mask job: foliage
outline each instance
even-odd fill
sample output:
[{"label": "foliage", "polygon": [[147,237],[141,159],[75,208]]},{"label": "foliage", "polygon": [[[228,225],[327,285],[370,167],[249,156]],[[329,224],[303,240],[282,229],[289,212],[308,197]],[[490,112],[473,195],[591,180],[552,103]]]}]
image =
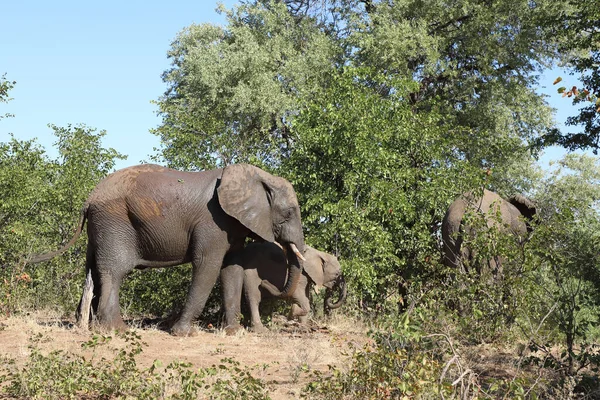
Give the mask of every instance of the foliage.
[{"label": "foliage", "polygon": [[[441,135],[438,118],[432,114],[426,117],[414,113],[402,98],[410,88],[410,82],[404,83],[405,90],[384,98],[361,84],[365,71],[348,68],[341,75],[332,77],[330,88],[299,114],[292,126],[292,131],[302,136],[289,158],[283,162],[280,170],[293,184],[299,196],[306,235],[315,246],[340,256],[345,264],[345,271],[355,290],[361,290],[363,300],[380,303],[390,289],[389,283],[399,281],[391,277],[409,277],[413,271],[430,271],[433,260],[438,258],[436,233],[448,201],[475,182],[482,181],[485,175],[451,151],[453,135]],[[397,81],[395,87],[403,87]]]},{"label": "foliage", "polygon": [[[164,317],[171,318],[177,314],[185,302],[192,274],[192,267],[190,263],[181,266],[156,269],[150,269],[139,271],[132,271],[124,281],[121,290],[121,306],[125,317],[146,317],[151,316],[160,318]],[[205,305],[204,310],[199,319],[204,326],[212,325],[218,326],[221,315],[221,288],[219,280],[213,288]]]},{"label": "foliage", "polygon": [[[351,31],[347,39],[353,50],[350,58],[358,65],[366,65],[389,77],[414,80],[417,84],[407,98],[419,113],[435,110],[443,116],[446,129],[462,136],[464,143],[459,147],[473,163],[487,163],[486,155],[478,153],[507,140],[513,141],[515,149],[519,146],[518,138],[532,139],[541,134],[551,125],[549,108],[534,89],[537,78],[536,71],[552,62],[559,55],[553,27],[547,28],[545,20],[568,12],[568,7],[551,1],[498,1],[493,3],[478,1],[449,2],[438,0],[425,3],[417,1],[387,2],[372,2],[373,8],[365,13],[360,6],[353,8],[344,18],[350,22]],[[378,90],[385,94],[397,88],[379,84]],[[488,146],[478,146],[472,139],[485,141]],[[511,155],[495,150],[496,157]]]},{"label": "foliage", "polygon": [[412,332],[406,325],[407,331],[376,331],[372,333],[373,343],[351,351],[349,368],[341,368],[330,365],[328,374],[314,371],[311,381],[305,389],[305,397],[319,399],[370,399],[439,398],[452,393],[452,387],[447,381],[440,383],[439,378],[442,372],[443,364],[439,354],[432,350],[423,339],[419,332]]},{"label": "foliage", "polygon": [[139,368],[137,359],[146,345],[137,333],[131,331],[115,335],[125,343],[111,350],[112,358],[97,358],[97,352],[100,346],[105,346],[114,341],[111,336],[93,336],[91,340],[82,344],[83,349],[91,350],[91,356],[78,355],[57,350],[44,355],[35,343],[47,339],[40,335],[31,338],[30,355],[23,366],[17,366],[16,360],[6,360],[0,369],[0,392],[17,399],[24,398],[64,399],[69,398],[101,399],[126,398],[193,399],[204,397],[228,399],[269,399],[262,380],[253,377],[253,373],[256,368],[241,367],[237,361],[229,358],[223,359],[220,364],[192,371],[191,364],[175,361],[162,368],[160,360],[155,360],[149,368]]},{"label": "foliage", "polygon": [[[518,370],[501,378],[485,376],[481,366],[477,367],[461,347],[447,333],[428,333],[422,327],[432,325],[423,320],[433,316],[424,309],[425,313],[417,312],[413,321],[406,313],[400,318],[381,321],[377,328],[370,332],[372,342],[361,348],[351,350],[349,364],[345,367],[329,366],[329,373],[313,372],[311,378],[304,390],[305,397],[313,399],[449,399],[453,398],[470,399],[495,399],[500,398],[523,399],[537,399],[541,390],[535,390],[539,377]],[[476,363],[481,363],[483,357],[477,357]],[[438,330],[441,324],[434,324]]]},{"label": "foliage", "polygon": [[[10,81],[6,79],[6,74],[3,74],[0,78],[0,103],[7,103],[12,100],[9,96],[9,92],[13,89],[16,82],[14,81]],[[12,117],[13,115],[9,113],[5,113],[4,115],[0,114],[0,120],[4,118]]]},{"label": "foliage", "polygon": [[227,28],[208,24],[192,25],[184,29],[173,42],[168,54],[173,66],[162,75],[169,88],[157,103],[164,122],[154,132],[161,137],[163,149],[161,156],[169,165],[184,169],[205,169],[237,162],[249,161],[272,164],[280,158],[279,152],[285,152],[295,143],[287,128],[302,96],[310,96],[319,90],[323,82],[320,76],[332,67],[335,50],[328,39],[311,24],[310,20],[296,21],[289,14],[282,2],[269,2],[265,4],[241,4],[231,11],[219,10],[227,16]]},{"label": "foliage", "polygon": [[43,184],[49,177],[46,171],[47,161],[43,154],[43,150],[30,141],[20,142],[13,139],[8,143],[0,143],[0,188],[3,200],[0,204],[0,247],[4,250],[0,254],[0,267],[1,280],[0,309],[4,314],[13,311],[24,296],[23,290],[30,286],[31,278],[24,268],[24,264],[21,258],[31,245],[30,238],[35,236],[33,222],[39,215],[38,203],[44,188]]},{"label": "foliage", "polygon": [[7,142],[0,143],[0,196],[3,200],[0,204],[0,246],[4,250],[0,256],[0,283],[3,287],[0,309],[3,313],[10,313],[25,307],[45,307],[51,304],[57,307],[74,308],[83,278],[85,249],[85,236],[63,256],[40,266],[25,266],[24,260],[34,253],[48,251],[57,247],[61,242],[70,239],[75,222],[83,203],[96,183],[114,167],[114,160],[123,157],[112,149],[102,149],[101,140],[105,132],[96,133],[94,129],[83,126],[71,126],[63,127],[51,126],[57,139],[59,158],[53,161],[47,157],[44,150],[32,140],[22,141],[12,138]]},{"label": "foliage", "polygon": [[339,255],[365,309],[397,296],[399,282],[419,276],[419,283],[438,273],[440,248],[438,230],[446,206],[463,191],[484,186],[508,195],[530,189],[536,174],[529,167],[533,161],[525,141],[535,139],[552,126],[550,110],[534,89],[537,69],[559,56],[554,31],[543,24],[547,19],[568,11],[568,7],[546,0],[533,3],[525,1],[497,2],[490,6],[479,1],[465,1],[451,8],[444,2],[381,2],[333,1],[316,3],[299,1],[248,1],[227,12],[226,28],[209,25],[189,26],[176,38],[169,53],[173,66],[162,75],[169,89],[157,102],[163,121],[155,133],[161,137],[163,151],[157,156],[171,165],[188,169],[208,168],[247,160],[291,180],[299,195],[308,243]]},{"label": "foliage", "polygon": [[[570,116],[567,120],[567,125],[578,128],[576,132],[562,132],[557,129],[551,130],[544,138],[545,144],[558,144],[571,150],[580,149],[590,149],[596,154],[600,146],[600,81],[600,42],[599,38],[600,26],[600,9],[598,1],[573,0],[569,2],[569,6],[573,8],[573,12],[563,15],[559,15],[548,23],[557,27],[557,34],[563,38],[559,49],[565,56],[565,66],[581,81],[581,86],[558,87],[558,92],[572,100],[573,104],[579,106],[578,115]],[[557,84],[563,79],[559,77],[554,84]]]},{"label": "foliage", "polygon": [[[158,103],[163,122],[156,131],[163,143],[162,157],[174,166],[200,168],[248,160],[276,166],[303,136],[289,135],[288,129],[300,109],[310,103],[315,95],[329,85],[330,76],[349,65],[364,67],[389,79],[363,82],[384,97],[397,90],[391,83],[409,80],[416,83],[405,99],[419,112],[437,111],[443,116],[446,129],[463,138],[458,150],[465,152],[473,163],[489,162],[480,151],[509,140],[517,151],[521,138],[533,139],[551,127],[550,110],[534,89],[537,78],[536,71],[559,56],[556,28],[545,21],[570,13],[569,6],[546,0],[533,3],[525,0],[496,2],[492,5],[475,0],[449,5],[444,1],[367,2],[334,0],[321,2],[291,1],[247,1],[227,13],[227,29],[211,25],[189,26],[176,38],[169,53],[173,66],[162,75],[169,88]],[[488,146],[479,146],[478,140],[485,140]]]},{"label": "foliage", "polygon": [[[184,304],[192,274],[191,265],[187,265],[168,268],[152,269],[131,272],[124,281],[120,291],[122,300],[121,305],[125,316],[147,316],[149,315],[161,317],[178,310]],[[206,307],[209,307],[208,302]]]},{"label": "foliage", "polygon": [[541,220],[530,244],[530,262],[537,267],[532,276],[535,290],[531,292],[534,306],[528,310],[530,315],[547,318],[545,327],[551,327],[558,332],[560,340],[565,346],[565,352],[557,357],[546,351],[550,342],[548,328],[533,336],[532,346],[547,353],[552,357],[554,366],[566,375],[584,373],[591,368],[596,370],[600,367],[597,344],[600,337],[597,327],[600,320],[600,264],[598,259],[600,252],[600,215],[598,210],[600,195],[600,167],[596,159],[585,155],[568,154],[543,184],[544,190],[540,192],[539,201],[542,206]]}]

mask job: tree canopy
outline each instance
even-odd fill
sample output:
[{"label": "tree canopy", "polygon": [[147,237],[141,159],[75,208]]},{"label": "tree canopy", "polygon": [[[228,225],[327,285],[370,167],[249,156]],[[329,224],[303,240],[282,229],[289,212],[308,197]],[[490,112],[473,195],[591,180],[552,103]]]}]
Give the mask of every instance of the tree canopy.
[{"label": "tree canopy", "polygon": [[230,10],[221,9],[228,21],[224,27],[209,24],[193,25],[180,32],[169,51],[171,66],[162,76],[169,89],[157,102],[162,123],[154,132],[161,137],[162,151],[158,158],[178,168],[203,169],[248,160],[289,178],[298,190],[309,242],[343,255],[372,285],[367,292],[383,294],[376,286],[392,273],[406,278],[407,271],[428,269],[426,263],[438,249],[436,234],[446,206],[460,193],[483,185],[507,195],[531,189],[535,172],[530,145],[553,127],[552,110],[534,88],[541,70],[561,58],[557,26],[546,22],[571,11],[570,5],[548,1],[510,1],[492,2],[469,0],[449,3],[441,0],[380,2],[344,1],[246,1]]},{"label": "tree canopy", "polygon": [[294,140],[289,131],[289,123],[300,106],[301,99],[314,95],[325,84],[324,77],[333,67],[337,52],[331,40],[308,19],[298,20],[289,14],[285,6],[279,3],[267,5],[241,5],[234,11],[225,11],[228,21],[227,28],[206,24],[189,26],[180,33],[172,44],[168,54],[173,67],[163,73],[163,78],[170,88],[157,102],[163,122],[156,131],[163,145],[162,157],[172,165],[184,168],[204,168],[249,160],[275,164],[290,147]]},{"label": "tree canopy", "polygon": [[[290,136],[289,127],[300,109],[329,84],[331,75],[348,66],[367,68],[372,72],[412,86],[410,92],[390,86],[390,82],[372,81],[366,76],[362,83],[385,97],[395,90],[402,91],[416,113],[434,111],[443,114],[447,132],[462,136],[464,142],[458,149],[471,159],[493,163],[489,156],[478,152],[490,148],[471,141],[484,136],[492,146],[501,141],[514,141],[513,146],[520,147],[522,139],[531,140],[540,136],[552,127],[550,110],[534,89],[539,71],[561,56],[555,26],[546,22],[567,12],[570,7],[549,1],[532,2],[526,1],[506,2],[463,1],[450,4],[442,0],[429,2],[289,1],[266,1],[246,2],[225,13],[228,22],[225,28],[208,24],[191,26],[183,30],[173,43],[169,55],[173,66],[162,75],[169,89],[157,102],[163,122],[155,131],[163,141],[163,156],[169,163],[184,167],[193,160],[194,168],[252,159],[274,165],[288,154],[296,138]],[[190,151],[188,161],[181,160]]]},{"label": "tree canopy", "polygon": [[[0,103],[7,103],[12,99],[9,97],[9,93],[16,83],[15,81],[10,81],[6,79],[6,73],[0,79]],[[0,120],[7,117],[11,117],[12,114],[7,113],[0,116]]]},{"label": "tree canopy", "polygon": [[557,144],[571,150],[580,149],[590,149],[596,154],[600,146],[600,3],[596,0],[592,1],[575,0],[568,2],[573,9],[571,13],[556,16],[552,23],[561,28],[557,33],[564,39],[560,41],[559,51],[564,55],[564,65],[581,81],[581,87],[574,86],[570,87],[558,86],[558,92],[572,99],[573,104],[580,107],[579,114],[568,118],[567,125],[573,127],[577,131],[563,132],[557,129],[551,130],[544,138],[545,144]]}]

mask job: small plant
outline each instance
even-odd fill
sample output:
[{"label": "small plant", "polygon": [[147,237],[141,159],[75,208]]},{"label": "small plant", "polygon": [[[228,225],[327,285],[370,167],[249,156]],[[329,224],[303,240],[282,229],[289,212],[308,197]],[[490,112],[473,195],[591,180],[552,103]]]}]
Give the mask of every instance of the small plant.
[{"label": "small plant", "polygon": [[[298,380],[302,374],[307,372],[311,370],[311,363],[310,355],[306,348],[302,347],[297,351],[294,351],[293,357],[290,360],[291,379],[294,384],[298,382]],[[314,360],[315,362],[317,357],[315,357]]]},{"label": "small plant", "polygon": [[22,368],[17,368],[15,363],[11,363],[6,374],[2,376],[2,381],[9,383],[4,389],[5,393],[16,398],[41,398],[52,399],[75,398],[111,398],[115,397],[142,396],[159,397],[163,391],[163,384],[153,370],[140,370],[136,364],[135,357],[141,353],[143,344],[139,335],[134,332],[126,332],[118,335],[126,341],[126,346],[117,350],[113,360],[103,358],[95,363],[96,349],[113,341],[111,336],[95,336],[89,341],[83,344],[83,348],[92,349],[93,353],[89,360],[82,356],[64,352],[60,350],[53,351],[46,355],[42,353],[37,344],[46,339],[38,334],[30,339],[30,357]]},{"label": "small plant", "polygon": [[[341,369],[331,366],[328,374],[317,371],[312,372],[312,380],[303,391],[308,398],[326,399],[393,399],[416,398],[439,398],[452,393],[453,389],[449,382],[440,382],[443,364],[437,354],[423,345],[422,337],[410,325],[407,317],[392,328],[371,333],[374,342],[359,349],[352,349],[349,368]],[[397,329],[402,325],[402,330]]]},{"label": "small plant", "polygon": [[[239,399],[240,398],[261,400],[269,398],[265,383],[252,375],[258,367],[241,367],[238,362],[230,358],[223,359],[220,364],[194,371],[191,364],[174,360],[163,369],[161,361],[155,360],[149,368],[144,369],[139,367],[136,360],[146,346],[138,333],[130,331],[116,334],[126,343],[119,348],[112,349],[114,357],[97,359],[97,349],[113,342],[113,337],[96,335],[82,345],[83,349],[92,350],[92,354],[89,358],[57,350],[44,355],[36,344],[48,339],[41,335],[33,336],[30,340],[30,355],[24,365],[20,366],[13,360],[7,359],[3,360],[0,369],[0,398],[4,395],[18,399],[92,399],[147,398],[189,400],[200,398]],[[265,369],[267,364],[259,368]]]},{"label": "small plant", "polygon": [[[241,367],[239,362],[231,358],[224,358],[219,365],[208,370],[202,371],[209,371],[213,378],[209,393],[214,395],[218,398],[228,400],[241,399],[264,400],[270,399],[265,388],[265,384],[261,379],[255,378],[252,374],[257,367],[252,368],[248,367]],[[264,364],[258,367],[264,370],[268,365]],[[208,384],[205,389],[209,388]]]}]

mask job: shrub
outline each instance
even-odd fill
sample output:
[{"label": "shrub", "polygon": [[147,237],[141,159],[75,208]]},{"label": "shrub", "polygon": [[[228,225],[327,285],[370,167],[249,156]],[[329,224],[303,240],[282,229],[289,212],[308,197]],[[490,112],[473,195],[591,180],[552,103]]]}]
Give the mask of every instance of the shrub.
[{"label": "shrub", "polygon": [[136,332],[116,333],[126,343],[122,347],[113,349],[111,358],[102,358],[96,361],[96,349],[111,342],[112,336],[95,336],[81,346],[92,351],[92,355],[88,358],[59,350],[44,355],[37,345],[41,340],[49,340],[40,334],[30,338],[30,355],[23,366],[18,366],[15,360],[3,360],[0,370],[0,397],[4,394],[12,398],[23,399],[39,398],[48,399],[102,399],[125,398],[147,398],[187,400],[202,397],[226,399],[269,399],[264,381],[253,377],[254,368],[240,366],[239,362],[229,358],[222,359],[220,364],[194,371],[189,363],[173,361],[163,369],[161,361],[155,360],[149,368],[139,368],[136,360],[146,345]]}]

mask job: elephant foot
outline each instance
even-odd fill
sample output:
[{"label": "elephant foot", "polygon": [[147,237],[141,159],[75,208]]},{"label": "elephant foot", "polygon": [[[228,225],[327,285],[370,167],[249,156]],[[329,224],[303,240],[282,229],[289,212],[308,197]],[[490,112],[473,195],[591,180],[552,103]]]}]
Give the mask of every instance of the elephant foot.
[{"label": "elephant foot", "polygon": [[284,330],[292,332],[291,331],[303,333],[308,333],[312,331],[312,329],[308,324],[304,324],[296,321],[288,321],[283,325],[285,326]]},{"label": "elephant foot", "polygon": [[124,332],[129,330],[131,328],[126,324],[125,324],[123,320],[119,319],[120,320],[114,320],[109,322],[100,320],[93,324],[93,330],[101,332],[108,332],[115,331]]},{"label": "elephant foot", "polygon": [[248,329],[250,330],[250,331],[254,333],[265,333],[269,331],[265,326],[261,324],[262,325],[254,325]]},{"label": "elephant foot", "polygon": [[169,331],[169,333],[175,324],[179,319],[179,313],[172,313],[168,315],[168,316],[158,323],[158,327],[163,330],[168,331]]},{"label": "elephant foot", "polygon": [[173,336],[186,337],[191,337],[196,336],[198,335],[198,331],[193,327],[189,324],[183,324],[178,322],[172,327],[170,332]]},{"label": "elephant foot", "polygon": [[288,315],[288,320],[292,320],[303,317],[308,318],[309,311],[308,310],[298,309],[292,309]]},{"label": "elephant foot", "polygon": [[239,324],[231,324],[233,325],[229,325],[224,328],[225,334],[228,336],[233,336],[237,334],[239,332],[244,330],[244,328]]}]

